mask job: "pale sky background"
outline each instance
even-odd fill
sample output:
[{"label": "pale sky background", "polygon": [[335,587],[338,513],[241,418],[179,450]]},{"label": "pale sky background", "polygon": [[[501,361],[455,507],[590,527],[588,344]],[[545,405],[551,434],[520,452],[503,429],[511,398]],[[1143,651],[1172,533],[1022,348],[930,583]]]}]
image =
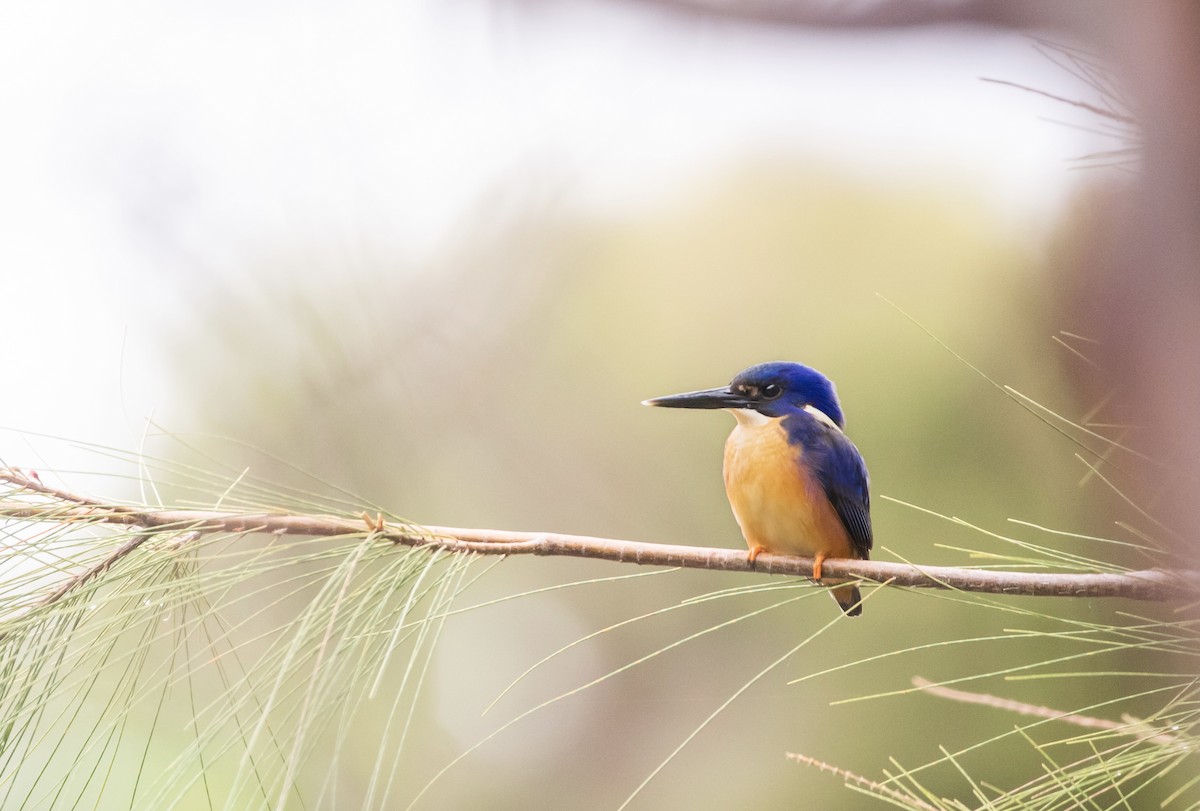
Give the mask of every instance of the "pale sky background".
[{"label": "pale sky background", "polygon": [[[560,205],[582,217],[628,217],[678,198],[719,170],[761,154],[792,154],[858,177],[915,184],[930,176],[975,188],[1017,232],[1041,240],[1078,176],[1069,162],[1113,143],[1057,121],[1072,121],[1071,109],[1028,93],[979,82],[981,76],[1002,78],[1080,99],[1092,93],[1017,34],[953,29],[875,33],[802,32],[683,18],[624,2],[530,3],[521,7],[468,0],[266,3],[65,1],[6,5],[0,12],[0,241],[10,378],[26,384],[6,397],[0,426],[136,449],[148,416],[185,431],[156,410],[163,401],[159,325],[188,319],[188,273],[219,273],[237,281],[273,245],[326,243],[335,252],[370,243],[419,262],[448,249],[498,186],[536,194],[550,184]],[[24,438],[0,433],[0,458],[11,464],[41,465]],[[62,448],[54,466],[91,465]]]}]

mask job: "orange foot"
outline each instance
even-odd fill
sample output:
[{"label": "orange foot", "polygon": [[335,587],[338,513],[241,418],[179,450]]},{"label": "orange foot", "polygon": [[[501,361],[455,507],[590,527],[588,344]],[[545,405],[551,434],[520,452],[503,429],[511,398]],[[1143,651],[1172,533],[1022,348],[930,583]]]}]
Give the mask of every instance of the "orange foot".
[{"label": "orange foot", "polygon": [[382,532],[385,527],[385,522],[381,513],[377,513],[376,517],[373,520],[366,511],[360,515],[370,532]]},{"label": "orange foot", "polygon": [[748,556],[749,563],[753,566],[758,556],[765,551],[764,547],[756,545],[751,547]]},{"label": "orange foot", "polygon": [[821,580],[823,575],[823,564],[827,556],[824,554],[817,554],[815,557],[813,567],[813,579],[817,581]]}]

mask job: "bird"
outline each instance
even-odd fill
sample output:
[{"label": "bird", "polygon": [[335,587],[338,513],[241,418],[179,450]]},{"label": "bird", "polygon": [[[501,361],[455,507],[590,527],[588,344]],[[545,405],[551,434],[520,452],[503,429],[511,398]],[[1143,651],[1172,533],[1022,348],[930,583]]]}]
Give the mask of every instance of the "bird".
[{"label": "bird", "polygon": [[[763,552],[813,557],[812,580],[823,581],[823,562],[830,558],[868,559],[873,545],[868,471],[861,453],[844,432],[845,418],[833,383],[819,371],[800,363],[777,361],[754,365],[738,373],[727,386],[653,398],[643,401],[643,405],[672,408],[725,409],[734,416],[737,422],[724,447],[723,479],[731,508],[748,546],[751,564]],[[835,580],[831,593],[845,614],[858,617],[863,611],[858,586]]]}]

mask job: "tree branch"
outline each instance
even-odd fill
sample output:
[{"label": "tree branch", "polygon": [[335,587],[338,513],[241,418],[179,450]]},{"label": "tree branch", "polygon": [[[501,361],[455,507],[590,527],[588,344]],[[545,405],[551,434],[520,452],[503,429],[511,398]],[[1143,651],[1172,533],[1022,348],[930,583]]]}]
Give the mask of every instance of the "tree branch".
[{"label": "tree branch", "polygon": [[845,783],[857,785],[871,793],[890,798],[902,807],[917,809],[921,811],[939,811],[918,798],[845,769],[833,765],[813,757],[799,753],[787,752],[786,756],[789,760],[827,772],[841,778]]},{"label": "tree branch", "polygon": [[[543,532],[527,532],[410,525],[323,515],[257,513],[249,514],[222,511],[153,509],[102,502],[43,484],[37,476],[12,469],[0,469],[0,480],[17,486],[7,500],[0,500],[0,519],[117,524],[137,527],[151,532],[232,533],[261,533],[308,536],[363,536],[369,533],[392,543],[458,553],[586,557],[623,563],[794,576],[811,576],[813,561],[809,558],[762,554],[751,564],[744,549],[685,546]],[[1001,571],[876,561],[829,559],[823,565],[828,579],[853,579],[908,587],[954,589],[973,592],[1038,596],[1111,597],[1162,601],[1200,597],[1200,572],[1171,572],[1159,569],[1113,573],[1057,573]],[[54,592],[52,602],[109,568],[141,545],[140,537],[128,540],[105,559]],[[23,491],[41,496],[38,501],[19,499]]]},{"label": "tree branch", "polygon": [[949,24],[974,24],[1005,28],[1027,29],[1060,23],[1070,11],[1026,0],[960,0],[950,3],[921,0],[878,0],[872,3],[815,2],[811,0],[643,0],[646,6],[660,6],[683,13],[808,28],[859,29],[896,29]]},{"label": "tree branch", "polygon": [[1163,732],[1145,721],[1125,714],[1121,722],[1057,710],[988,694],[959,690],[935,683],[920,676],[912,677],[912,685],[932,695],[963,703],[977,704],[1044,719],[1060,721],[1089,729],[1111,731],[1140,738],[1162,746],[1179,747],[1185,742],[1177,736]]}]

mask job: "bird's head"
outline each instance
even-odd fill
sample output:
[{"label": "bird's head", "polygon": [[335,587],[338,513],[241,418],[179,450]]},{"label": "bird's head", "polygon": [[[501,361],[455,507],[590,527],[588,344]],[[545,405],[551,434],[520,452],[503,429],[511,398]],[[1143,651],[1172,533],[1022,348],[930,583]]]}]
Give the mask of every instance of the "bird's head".
[{"label": "bird's head", "polygon": [[818,419],[826,419],[840,429],[844,427],[844,418],[832,382],[818,371],[802,364],[787,362],[769,362],[750,367],[737,374],[728,386],[655,398],[643,401],[644,405],[679,408],[727,409],[750,417],[750,412],[769,418],[783,417],[806,410]]}]

